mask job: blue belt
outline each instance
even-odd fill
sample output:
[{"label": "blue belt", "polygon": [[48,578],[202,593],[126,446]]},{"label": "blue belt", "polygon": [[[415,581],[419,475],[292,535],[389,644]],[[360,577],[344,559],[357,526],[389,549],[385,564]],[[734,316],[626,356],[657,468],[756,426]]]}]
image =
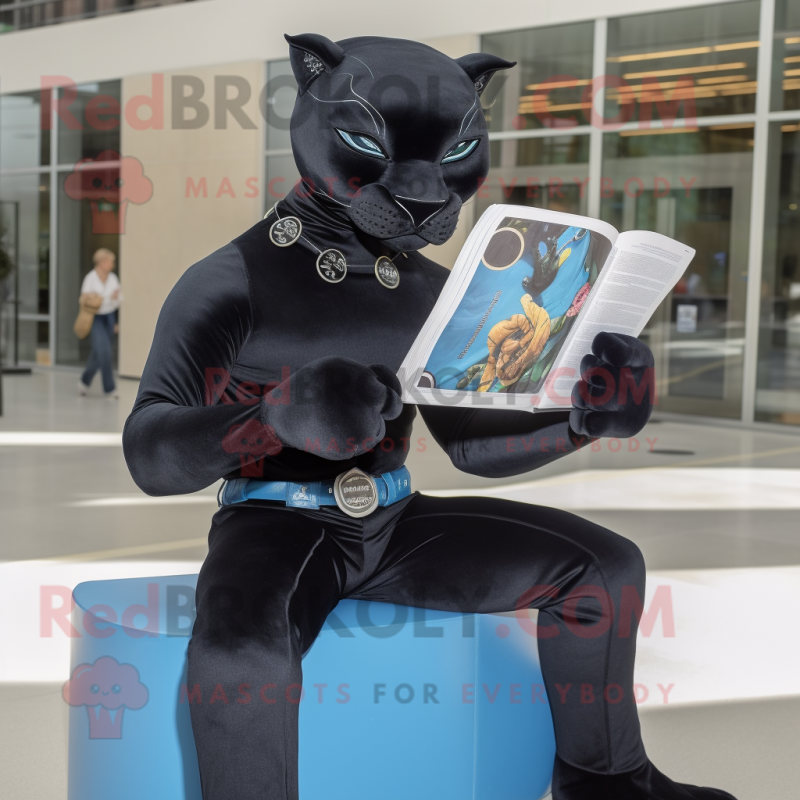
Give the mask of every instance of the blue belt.
[{"label": "blue belt", "polygon": [[[411,494],[410,473],[405,466],[394,471],[374,476],[368,476],[358,470],[351,470],[336,479],[301,483],[281,481],[266,481],[254,479],[240,478],[227,481],[223,484],[218,495],[219,506],[223,507],[249,500],[262,500],[282,502],[290,507],[310,509],[316,509],[322,506],[339,506],[344,512],[354,516],[364,516],[379,506],[388,506]],[[352,512],[348,510],[348,504],[337,490],[337,484],[342,477],[354,480],[361,476],[366,481],[372,481],[377,495],[377,501],[368,510]]]}]

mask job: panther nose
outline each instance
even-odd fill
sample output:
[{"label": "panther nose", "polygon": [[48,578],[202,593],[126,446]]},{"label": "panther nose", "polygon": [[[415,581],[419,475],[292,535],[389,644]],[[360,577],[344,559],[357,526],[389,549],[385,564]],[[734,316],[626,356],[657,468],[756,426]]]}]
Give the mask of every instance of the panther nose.
[{"label": "panther nose", "polygon": [[403,208],[413,221],[415,227],[419,228],[422,224],[433,216],[444,207],[446,200],[424,201],[398,195],[394,195],[395,202]]}]

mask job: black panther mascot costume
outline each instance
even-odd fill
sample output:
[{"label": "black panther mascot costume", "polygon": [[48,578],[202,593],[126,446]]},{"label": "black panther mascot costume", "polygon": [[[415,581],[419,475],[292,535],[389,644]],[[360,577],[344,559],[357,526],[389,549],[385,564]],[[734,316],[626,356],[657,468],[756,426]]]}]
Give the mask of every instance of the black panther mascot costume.
[{"label": "black panther mascot costume", "polygon": [[[673,783],[650,764],[642,743],[633,692],[635,634],[619,637],[620,620],[588,590],[575,609],[564,611],[566,595],[601,586],[618,609],[622,586],[633,586],[644,598],[645,566],[637,546],[612,532],[560,510],[477,497],[435,498],[407,492],[404,463],[416,407],[401,403],[396,373],[450,273],[415,251],[429,243],[442,244],[453,234],[461,205],[474,194],[489,168],[489,142],[480,96],[494,72],[514,65],[480,52],[454,60],[419,42],[364,36],[335,43],[320,35],[287,37],[299,91],[292,119],[292,146],[302,180],[260,223],[186,271],[163,305],[134,409],[124,428],[124,453],[135,482],[152,496],[188,493],[228,478],[210,533],[209,552],[198,579],[196,621],[189,651],[189,683],[234,693],[243,685],[288,687],[301,682],[301,661],[330,612],[343,597],[485,614],[532,606],[558,634],[538,641],[558,746],[552,786],[554,800],[733,800],[726,792]],[[522,411],[423,406],[419,409],[432,435],[461,471],[491,478],[527,473],[599,436],[635,436],[649,419],[652,402],[591,401],[606,392],[604,380],[579,381],[571,410],[537,415]],[[298,706],[276,690],[274,703],[191,705],[204,800],[290,800],[297,798]],[[581,368],[604,367],[613,378],[630,369],[637,384],[654,364],[648,347],[629,337],[599,333]],[[344,472],[380,485],[380,505],[354,514],[336,489]],[[618,703],[560,702],[555,684],[592,684],[599,697],[610,683],[624,688]],[[590,637],[572,635],[564,625],[567,613],[605,633]],[[526,446],[508,447],[508,437],[524,438]]]}]

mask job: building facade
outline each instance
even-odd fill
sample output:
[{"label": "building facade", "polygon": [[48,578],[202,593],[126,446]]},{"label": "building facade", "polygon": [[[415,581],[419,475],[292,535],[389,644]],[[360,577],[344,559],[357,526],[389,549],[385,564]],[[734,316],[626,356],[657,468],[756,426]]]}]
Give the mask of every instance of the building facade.
[{"label": "building facade", "polygon": [[[0,34],[0,240],[13,268],[0,284],[3,307],[0,329],[4,360],[73,366],[86,358],[85,346],[72,335],[79,286],[98,246],[117,252],[124,293],[118,363],[121,375],[140,375],[162,300],[184,269],[258,220],[298,179],[291,155],[288,126],[295,90],[281,33],[314,30],[335,39],[370,33],[420,39],[455,57],[480,48],[517,62],[517,68],[495,79],[484,97],[492,144],[492,170],[471,204],[466,205],[454,240],[428,254],[449,267],[473,222],[491,202],[535,205],[602,218],[619,229],[646,228],[672,236],[696,248],[696,260],[641,334],[655,352],[661,412],[798,429],[800,412],[800,0],[743,0],[723,3],[659,2],[642,14],[641,4],[620,0],[605,3],[599,18],[596,4],[575,0],[554,4],[506,3],[501,16],[489,18],[478,3],[458,4],[458,19],[444,7],[431,10],[413,0],[405,20],[351,21],[322,4],[270,13],[252,0],[205,0]],[[90,52],[97,40],[108,42],[101,60]]]}]

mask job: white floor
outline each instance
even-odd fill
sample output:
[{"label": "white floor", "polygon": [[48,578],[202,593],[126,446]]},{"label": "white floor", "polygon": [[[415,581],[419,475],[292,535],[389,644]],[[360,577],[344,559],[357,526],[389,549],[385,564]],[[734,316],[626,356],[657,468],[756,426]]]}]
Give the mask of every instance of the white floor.
[{"label": "white floor", "polygon": [[[662,601],[662,612],[650,630],[639,633],[636,679],[645,741],[652,761],[673,778],[726,788],[742,800],[795,800],[798,796],[793,770],[800,738],[800,631],[793,613],[800,603],[800,432],[756,433],[730,428],[655,421],[632,443],[603,442],[594,452],[586,450],[521,479],[491,482],[456,472],[421,425],[416,430],[409,462],[416,488],[437,494],[480,493],[571,509],[637,541],[648,562],[647,609]],[[0,667],[0,770],[4,796],[18,800],[64,800],[66,796],[66,707],[60,691],[68,672],[68,639],[56,630],[51,638],[39,635],[39,590],[42,585],[72,586],[85,579],[195,572],[204,555],[209,518],[215,506],[214,487],[191,497],[153,499],[143,496],[131,481],[122,457],[119,434],[136,392],[136,383],[123,380],[117,403],[95,395],[77,398],[73,372],[41,371],[29,376],[5,376],[5,416],[0,417],[0,608],[4,609]]]}]

